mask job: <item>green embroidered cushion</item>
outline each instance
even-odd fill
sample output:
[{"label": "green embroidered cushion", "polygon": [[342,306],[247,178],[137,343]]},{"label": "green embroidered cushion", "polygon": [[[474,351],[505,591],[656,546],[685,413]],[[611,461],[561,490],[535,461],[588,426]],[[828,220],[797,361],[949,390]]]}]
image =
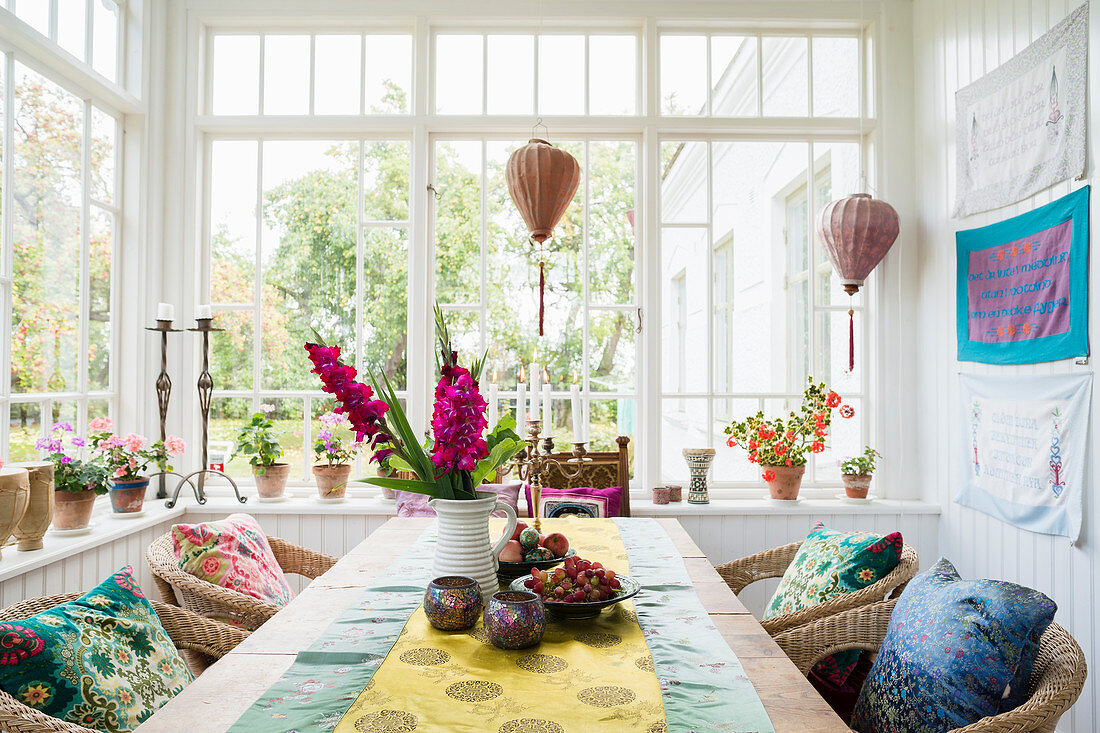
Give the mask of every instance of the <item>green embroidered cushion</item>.
[{"label": "green embroidered cushion", "polygon": [[77,599],[19,621],[0,622],[0,688],[22,703],[63,720],[110,733],[131,731],[194,679],[134,578],[131,566],[125,566],[90,592]]},{"label": "green embroidered cushion", "polygon": [[[827,529],[821,522],[817,522],[784,574],[776,591],[765,610],[764,619],[790,613],[817,605],[840,595],[862,589],[875,583],[897,567],[903,546],[902,535],[898,532],[883,535],[861,532],[844,532]],[[852,651],[833,655],[821,661],[813,671],[835,685],[842,685],[858,661],[859,651]]]}]

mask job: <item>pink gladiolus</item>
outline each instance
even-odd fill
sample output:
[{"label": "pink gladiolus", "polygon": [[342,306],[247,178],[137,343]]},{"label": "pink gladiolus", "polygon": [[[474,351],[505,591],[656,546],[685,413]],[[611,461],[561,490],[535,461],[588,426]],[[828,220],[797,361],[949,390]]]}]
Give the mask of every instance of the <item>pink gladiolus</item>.
[{"label": "pink gladiolus", "polygon": [[487,426],[484,415],[487,405],[479,392],[477,384],[467,370],[458,366],[445,366],[435,392],[436,399],[432,422],[435,443],[432,452],[433,465],[445,471],[455,469],[469,471],[475,470],[477,461],[488,455],[487,445],[481,436]]},{"label": "pink gladiolus", "polygon": [[96,418],[91,421],[89,425],[89,431],[93,433],[109,432],[113,430],[113,422],[108,418],[104,418]]},{"label": "pink gladiolus", "polygon": [[369,438],[372,446],[390,439],[383,429],[385,414],[390,407],[385,401],[373,399],[373,390],[367,385],[355,380],[357,373],[355,368],[339,363],[340,347],[328,347],[315,344],[305,344],[314,368],[312,372],[319,375],[323,384],[323,391],[335,395],[338,405],[334,412],[346,415],[359,441]]},{"label": "pink gladiolus", "polygon": [[145,447],[147,442],[145,438],[132,432],[124,438],[123,441],[124,445],[130,450],[136,452],[141,450]]},{"label": "pink gladiolus", "polygon": [[169,435],[165,441],[165,448],[169,456],[178,456],[183,454],[186,449],[186,445],[184,441],[177,436],[173,436]]}]

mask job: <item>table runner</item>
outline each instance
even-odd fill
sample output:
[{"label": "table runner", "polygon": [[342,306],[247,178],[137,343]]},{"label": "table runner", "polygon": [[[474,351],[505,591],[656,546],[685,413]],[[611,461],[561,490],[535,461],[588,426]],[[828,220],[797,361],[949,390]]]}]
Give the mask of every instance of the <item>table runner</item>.
[{"label": "table runner", "polygon": [[550,623],[543,643],[537,648],[507,652],[489,646],[480,625],[467,632],[440,632],[431,628],[419,607],[430,572],[434,525],[316,641],[231,730],[299,731],[334,730],[338,733],[370,731],[547,731],[622,730],[659,731],[674,730],[773,731],[772,725],[741,665],[712,623],[690,584],[682,558],[660,524],[648,519],[546,521],[545,531],[564,531],[581,555],[631,575],[643,585],[642,594],[587,622]]}]

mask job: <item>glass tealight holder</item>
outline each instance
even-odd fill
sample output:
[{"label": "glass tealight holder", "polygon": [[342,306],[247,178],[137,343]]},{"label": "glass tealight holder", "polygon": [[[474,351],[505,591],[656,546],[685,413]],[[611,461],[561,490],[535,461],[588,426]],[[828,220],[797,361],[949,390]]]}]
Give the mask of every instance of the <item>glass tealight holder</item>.
[{"label": "glass tealight holder", "polygon": [[545,629],[546,615],[545,606],[540,598],[533,592],[508,590],[498,592],[491,596],[487,604],[484,616],[484,628],[489,639],[497,647],[503,649],[520,649],[534,646],[541,641]]},{"label": "glass tealight holder", "polygon": [[431,581],[426,590],[423,604],[424,610],[430,624],[437,629],[445,631],[456,631],[468,629],[475,625],[483,609],[483,599],[479,584],[472,578],[464,576],[442,576]]}]

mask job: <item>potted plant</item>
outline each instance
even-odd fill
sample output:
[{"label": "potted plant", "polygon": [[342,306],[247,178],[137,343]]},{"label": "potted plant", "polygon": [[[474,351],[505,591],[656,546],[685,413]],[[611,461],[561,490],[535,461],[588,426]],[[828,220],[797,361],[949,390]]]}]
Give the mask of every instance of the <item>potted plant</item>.
[{"label": "potted plant", "polygon": [[[54,425],[49,436],[38,441],[38,447],[48,453],[47,458],[54,466],[54,511],[52,526],[59,530],[73,531],[88,528],[96,497],[108,493],[108,481],[106,469],[99,460],[85,460],[66,454],[65,436],[74,432],[71,424],[58,422]],[[71,434],[68,438],[68,447],[78,449],[85,447],[86,439]],[[102,428],[102,418],[97,418],[91,422],[91,428]]]},{"label": "potted plant", "polygon": [[345,497],[346,489],[351,470],[350,462],[360,448],[360,444],[350,439],[345,433],[350,424],[346,414],[331,412],[319,417],[319,421],[323,427],[318,433],[313,448],[316,462],[312,469],[319,495],[322,500],[341,500]]},{"label": "potted plant", "polygon": [[876,460],[882,456],[870,446],[866,446],[862,455],[848,458],[840,463],[843,484],[847,498],[866,499],[876,466]]},{"label": "potted plant", "polygon": [[170,436],[164,441],[159,440],[150,445],[145,437],[134,433],[122,437],[112,432],[113,427],[108,419],[92,424],[92,443],[95,454],[105,467],[110,482],[109,493],[115,514],[136,514],[141,512],[150,477],[142,475],[151,463],[156,465],[160,472],[173,470],[168,464],[169,457],[181,455],[186,447],[183,440],[175,436]]},{"label": "potted plant", "polygon": [[255,480],[258,494],[261,499],[277,499],[283,496],[289,475],[290,465],[277,460],[282,457],[283,452],[271,419],[261,412],[257,412],[252,417],[250,422],[240,428],[230,460],[239,456],[248,456]]},{"label": "potted plant", "polygon": [[724,432],[730,435],[727,446],[740,446],[748,451],[748,461],[760,464],[763,469],[762,476],[773,499],[790,501],[797,500],[809,453],[824,452],[832,417],[832,409],[839,407],[842,418],[850,418],[855,413],[852,407],[841,404],[841,397],[822,383],[817,383],[810,377],[798,412],[791,411],[787,418],[766,419],[762,411],[726,427]]}]

